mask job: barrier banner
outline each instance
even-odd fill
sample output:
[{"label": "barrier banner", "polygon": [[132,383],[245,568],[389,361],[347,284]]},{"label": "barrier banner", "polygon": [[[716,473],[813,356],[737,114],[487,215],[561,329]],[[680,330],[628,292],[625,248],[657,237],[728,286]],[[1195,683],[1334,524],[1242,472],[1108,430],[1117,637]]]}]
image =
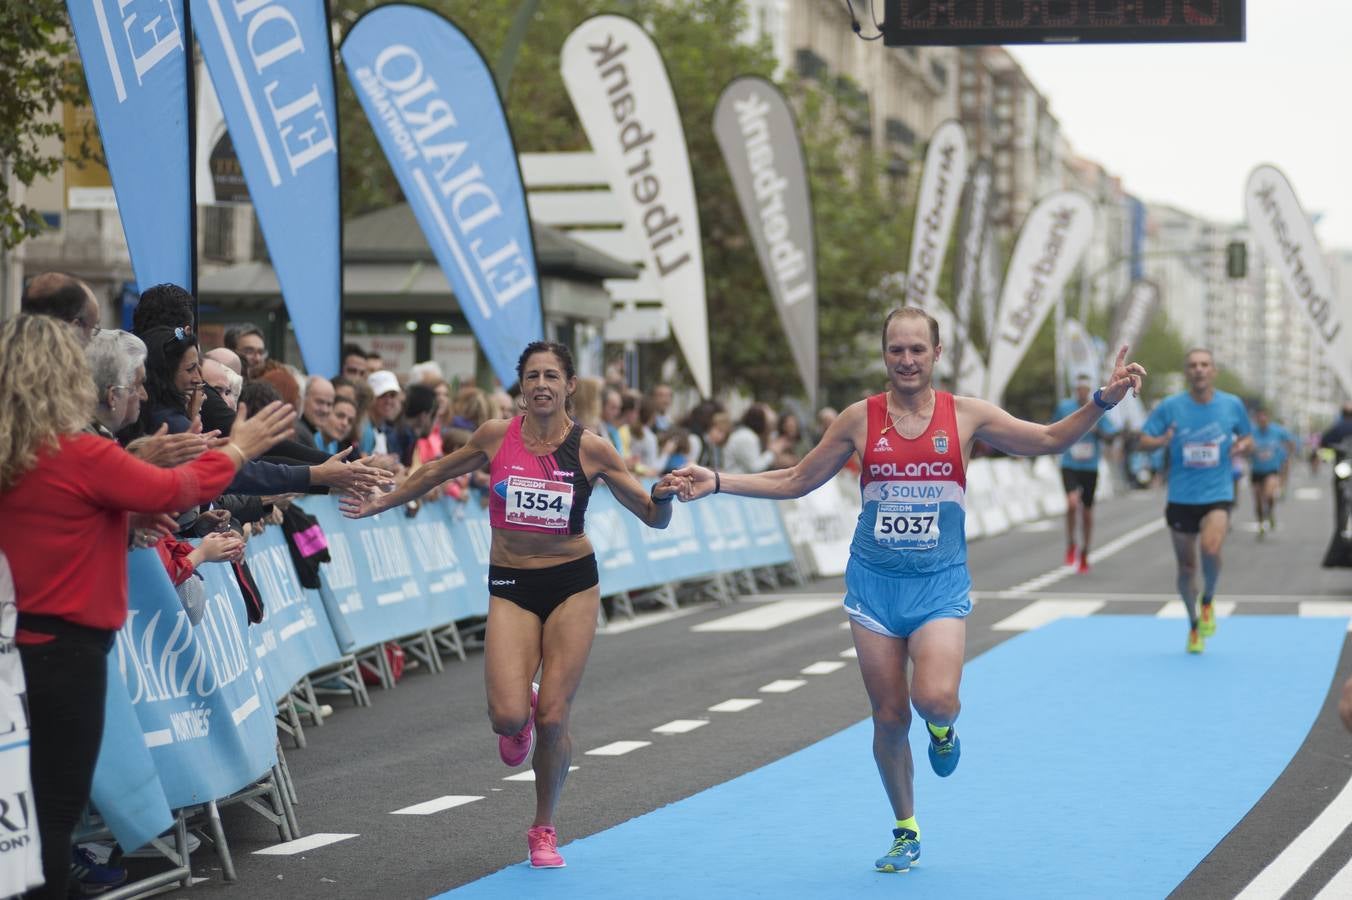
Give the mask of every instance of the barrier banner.
[{"label": "barrier banner", "polygon": [[342,281],[340,183],[337,114],[327,0],[290,0],[266,3],[225,0],[190,0],[194,30],[223,113],[307,370],[328,374],[340,369]]},{"label": "barrier banner", "polygon": [[967,175],[968,146],[962,124],[955,120],[947,120],[936,128],[927,147],[915,215],[906,285],[906,304],[928,310],[940,304],[937,293],[945,255]]},{"label": "barrier banner", "polygon": [[276,763],[276,738],[272,700],[259,694],[265,679],[249,637],[243,601],[228,565],[204,565],[206,596],[203,618],[193,627],[155,550],[137,549],[128,558],[130,607],[127,622],[117,637],[113,654],[172,810],[224,797],[256,781]]},{"label": "barrier banner", "polygon": [[1325,362],[1335,374],[1345,394],[1352,397],[1352,341],[1343,327],[1343,317],[1339,310],[1339,299],[1333,290],[1331,271],[1316,238],[1312,223],[1300,204],[1288,179],[1278,168],[1262,164],[1250,173],[1245,192],[1245,205],[1249,226],[1267,261],[1279,271],[1284,285],[1323,349]]},{"label": "barrier banner", "polygon": [[524,344],[544,337],[540,287],[531,227],[514,143],[492,74],[476,46],[448,20],[425,8],[391,3],[365,12],[347,33],[340,50],[348,76],[397,179],[496,376],[505,387],[516,382],[515,364]]},{"label": "barrier banner", "polygon": [[143,288],[168,281],[195,293],[195,218],[191,122],[190,66],[188,21],[183,0],[160,0],[152,5],[118,0],[67,0],[70,23],[78,47],[137,285]]},{"label": "barrier banner", "polygon": [[250,627],[250,632],[256,655],[263,669],[269,697],[275,700],[284,697],[298,681],[309,673],[337,662],[341,656],[327,612],[317,591],[304,588],[299,582],[286,542],[287,538],[280,527],[268,527],[262,534],[252,537],[247,544],[246,557],[265,605],[265,615],[262,622]]},{"label": "barrier banner", "polygon": [[123,849],[129,852],[143,846],[172,827],[173,817],[156,767],[115,655],[109,654],[103,735],[92,785],[91,801]]},{"label": "barrier banner", "polygon": [[775,84],[758,76],[741,76],[731,81],[720,95],[714,113],[714,132],[773,299],[812,409],[817,409],[818,334],[816,261],[810,188],[804,154],[793,111]]},{"label": "barrier banner", "polygon": [[560,64],[564,84],[594,152],[604,164],[613,194],[624,211],[627,229],[641,245],[646,273],[656,281],[671,327],[697,389],[704,398],[711,395],[711,371],[700,225],[685,135],[677,104],[660,50],[638,23],[622,16],[603,14],[585,20],[569,34],[562,47]]},{"label": "barrier banner", "polygon": [[28,715],[25,703],[26,685],[22,661],[14,639],[18,615],[16,594],[11,571],[5,555],[0,552],[0,802],[3,806],[0,816],[4,826],[4,836],[0,843],[0,896],[19,894],[44,883],[41,855],[41,845],[34,808],[33,793],[30,777],[30,739]]},{"label": "barrier banner", "polygon": [[1079,263],[1094,232],[1094,206],[1087,196],[1075,191],[1061,190],[1043,197],[1029,213],[1019,234],[1003,283],[998,326],[989,338],[991,347],[986,399],[998,404],[1010,379],[1071,274]]}]

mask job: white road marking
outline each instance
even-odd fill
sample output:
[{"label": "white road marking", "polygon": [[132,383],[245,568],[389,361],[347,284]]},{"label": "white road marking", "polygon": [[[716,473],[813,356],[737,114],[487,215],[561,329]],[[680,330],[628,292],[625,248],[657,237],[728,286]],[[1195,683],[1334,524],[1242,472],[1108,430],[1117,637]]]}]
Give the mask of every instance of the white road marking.
[{"label": "white road marking", "polygon": [[1058,527],[1059,523],[1050,519],[1045,519],[1026,524],[1016,529],[1019,533],[1040,533],[1054,530]]},{"label": "white road marking", "polygon": [[1027,631],[1043,626],[1058,619],[1070,617],[1083,617],[1092,615],[1105,605],[1100,601],[1081,599],[1069,599],[1065,600],[1038,600],[993,625],[991,629],[1001,631]]},{"label": "white road marking", "polygon": [[829,599],[809,599],[782,600],[765,604],[725,617],[693,626],[691,630],[698,632],[739,632],[764,631],[807,618],[841,606],[839,597]]},{"label": "white road marking", "polygon": [[678,719],[653,728],[652,731],[661,734],[678,734],[687,733],[708,724],[708,720],[700,720]]},{"label": "white road marking", "polygon": [[620,756],[651,745],[648,741],[631,741],[618,741],[587,751],[585,755],[602,756]]},{"label": "white road marking", "polygon": [[829,674],[837,671],[845,667],[845,663],[837,661],[818,661],[800,670],[800,674],[809,675],[814,675]]},{"label": "white road marking", "polygon": [[804,680],[800,679],[780,679],[758,688],[760,692],[773,693],[786,693],[797,689],[808,683]]},{"label": "white road marking", "polygon": [[851,659],[857,659],[857,648],[851,647],[839,653],[840,657]]},{"label": "white road marking", "polygon": [[[1174,600],[1163,605],[1155,615],[1160,618],[1173,619],[1186,619],[1186,611],[1181,599],[1175,598]],[[1227,617],[1233,615],[1238,604],[1234,601],[1228,601],[1216,600],[1213,605],[1215,614],[1219,617]]]},{"label": "white road marking", "polygon": [[[974,600],[1081,599],[1091,599],[1105,602],[1132,602],[1162,604],[1180,599],[1173,593],[1146,593],[1132,594],[1097,592],[1091,593],[1029,592],[1007,590],[1003,591],[973,591],[970,595]],[[1287,604],[1305,602],[1320,604],[1343,602],[1346,595],[1322,594],[1309,595],[1231,594],[1226,593],[1235,603],[1280,603]]]},{"label": "white road marking", "polygon": [[254,855],[293,855],[316,849],[331,844],[357,837],[356,833],[316,833],[298,839],[270,846],[259,850],[253,851]]},{"label": "white road marking", "polygon": [[851,628],[850,620],[848,620],[841,623],[838,627],[843,630],[847,630]]},{"label": "white road marking", "polygon": [[610,635],[623,633],[637,629],[654,625],[681,618],[704,610],[705,606],[698,605],[676,610],[666,610],[644,613],[632,619],[611,619],[605,627],[597,629],[596,634],[601,635]]},{"label": "white road marking", "polygon": [[1352,895],[1352,861],[1348,862],[1316,896],[1314,900],[1343,900]]},{"label": "white road marking", "polygon": [[1323,498],[1323,492],[1320,488],[1314,487],[1301,487],[1295,489],[1293,496],[1295,500],[1308,501],[1316,501]]},{"label": "white road marking", "polygon": [[[533,782],[536,780],[534,770],[527,770],[507,777],[502,780],[510,781]],[[579,766],[570,766],[568,770],[570,773],[578,770]]]},{"label": "white road marking", "polygon": [[[1298,615],[1302,617],[1333,617],[1337,618],[1352,617],[1352,602],[1346,601],[1327,601],[1323,602],[1301,602],[1298,606]],[[1349,621],[1349,631],[1352,631],[1352,621]]]},{"label": "white road marking", "polygon": [[[1284,896],[1331,845],[1352,821],[1352,780],[1349,780],[1339,793],[1303,832],[1299,835],[1238,894],[1235,900],[1264,900]],[[1335,881],[1347,874],[1345,870],[1336,876]],[[1333,896],[1346,897],[1346,892]]]},{"label": "white road marking", "polygon": [[760,704],[762,700],[758,698],[749,699],[739,698],[734,698],[722,702],[708,708],[711,712],[740,712]]},{"label": "white road marking", "polygon": [[429,815],[484,799],[482,796],[447,795],[390,812],[391,815]]},{"label": "white road marking", "polygon": [[[1162,518],[1157,518],[1128,532],[1097,550],[1091,552],[1089,560],[1092,564],[1097,564],[1150,535],[1165,528],[1165,523]],[[1067,577],[1075,572],[1073,567],[1063,565],[1010,589],[1013,593],[1029,593],[1038,591]]]}]

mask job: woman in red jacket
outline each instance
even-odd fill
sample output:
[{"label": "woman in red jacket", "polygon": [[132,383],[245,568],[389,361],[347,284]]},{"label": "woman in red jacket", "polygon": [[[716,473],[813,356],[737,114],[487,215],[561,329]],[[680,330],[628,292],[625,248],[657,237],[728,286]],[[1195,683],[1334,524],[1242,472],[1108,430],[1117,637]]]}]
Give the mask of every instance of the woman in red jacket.
[{"label": "woman in red jacket", "polygon": [[245,462],[288,434],[296,412],[278,403],[235,425],[229,443],[182,466],[166,470],[139,461],[113,442],[84,430],[94,415],[94,385],[85,355],[68,326],[44,316],[21,315],[0,325],[0,548],[12,571],[18,611],[16,638],[24,669],[30,724],[30,767],[46,884],[28,896],[64,898],[71,859],[70,843],[76,819],[87,803],[101,739],[106,688],[106,654],[127,615],[127,556],[129,513],[174,513],[217,497]]}]

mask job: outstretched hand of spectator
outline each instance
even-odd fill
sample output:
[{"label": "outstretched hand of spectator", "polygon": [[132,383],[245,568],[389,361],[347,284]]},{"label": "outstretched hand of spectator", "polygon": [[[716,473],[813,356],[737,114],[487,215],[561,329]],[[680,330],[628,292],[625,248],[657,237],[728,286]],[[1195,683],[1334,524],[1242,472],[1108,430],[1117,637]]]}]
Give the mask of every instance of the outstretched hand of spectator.
[{"label": "outstretched hand of spectator", "polygon": [[713,470],[697,465],[691,464],[677,469],[665,476],[663,480],[674,479],[677,484],[677,495],[682,502],[688,502],[714,493],[718,480]]},{"label": "outstretched hand of spectator", "polygon": [[311,473],[312,484],[322,485],[346,492],[356,492],[363,493],[376,489],[387,489],[393,486],[394,481],[389,472],[371,465],[371,456],[348,463],[343,460],[353,452],[353,448],[347,448],[333,455],[321,465],[312,468]]},{"label": "outstretched hand of spectator", "polygon": [[212,440],[219,433],[214,431],[204,434],[199,430],[169,435],[167,424],[162,426],[155,434],[136,439],[127,446],[127,451],[145,462],[159,467],[170,468],[192,461],[208,449]]},{"label": "outstretched hand of spectator", "polygon": [[177,530],[178,524],[174,516],[164,513],[132,513],[129,519],[129,527],[133,533],[134,543],[138,546],[150,546],[157,542],[160,538],[171,535]]},{"label": "outstretched hand of spectator", "polygon": [[245,403],[240,403],[231,433],[230,443],[248,460],[261,455],[290,434],[297,414],[293,407],[280,401],[274,401],[251,416]]},{"label": "outstretched hand of spectator", "polygon": [[1139,395],[1143,378],[1148,374],[1139,363],[1127,362],[1128,345],[1123,344],[1117,355],[1113,371],[1107,383],[1101,390],[1102,399],[1114,405],[1125,398],[1129,390]]},{"label": "outstretched hand of spectator", "polygon": [[214,532],[204,537],[198,548],[202,562],[236,562],[243,558],[244,542],[240,536],[231,530],[223,532]]}]

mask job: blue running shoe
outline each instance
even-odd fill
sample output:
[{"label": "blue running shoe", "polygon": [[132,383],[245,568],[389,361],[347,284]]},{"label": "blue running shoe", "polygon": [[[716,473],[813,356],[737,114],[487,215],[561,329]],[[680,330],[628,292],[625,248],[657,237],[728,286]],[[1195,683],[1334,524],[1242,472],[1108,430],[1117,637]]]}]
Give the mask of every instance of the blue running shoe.
[{"label": "blue running shoe", "polygon": [[893,873],[907,872],[913,864],[918,863],[920,852],[920,843],[915,832],[908,829],[893,828],[894,840],[889,851],[875,862],[875,869],[880,872]]},{"label": "blue running shoe", "polygon": [[937,738],[927,727],[926,731],[930,739],[928,750],[929,759],[934,772],[941,777],[946,777],[954,771],[958,764],[961,752],[960,741],[955,727],[950,726],[946,737],[942,739]]},{"label": "blue running shoe", "polygon": [[77,845],[72,848],[72,860],[69,879],[69,894],[73,896],[95,896],[113,889],[125,883],[128,878],[128,872],[123,868],[99,863],[93,853],[87,849]]}]

